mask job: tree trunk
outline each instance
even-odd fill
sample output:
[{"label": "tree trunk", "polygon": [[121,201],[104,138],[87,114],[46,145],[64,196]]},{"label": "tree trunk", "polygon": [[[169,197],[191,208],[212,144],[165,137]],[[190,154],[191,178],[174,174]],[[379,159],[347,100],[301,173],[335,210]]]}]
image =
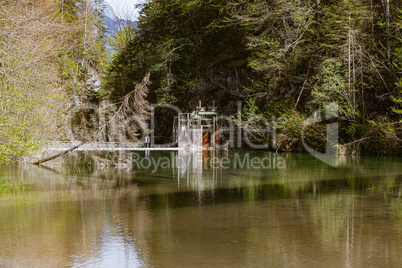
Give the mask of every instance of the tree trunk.
[{"label": "tree trunk", "polygon": [[41,164],[49,161],[64,155],[67,154],[83,145],[86,142],[81,142],[81,143],[67,150],[57,154],[41,160],[39,160],[31,164],[37,165],[39,165]]},{"label": "tree trunk", "polygon": [[390,1],[388,0],[386,2],[386,7],[385,14],[387,25],[387,55],[388,59],[386,60],[390,61],[391,55],[389,40],[390,36]]}]

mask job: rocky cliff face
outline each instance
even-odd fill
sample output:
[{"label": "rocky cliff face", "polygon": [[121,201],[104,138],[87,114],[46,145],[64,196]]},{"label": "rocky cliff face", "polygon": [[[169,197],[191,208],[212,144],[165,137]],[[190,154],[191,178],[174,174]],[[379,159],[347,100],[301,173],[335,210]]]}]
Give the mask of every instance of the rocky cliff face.
[{"label": "rocky cliff face", "polygon": [[247,95],[247,88],[251,86],[251,80],[255,74],[250,70],[244,67],[231,67],[224,64],[220,64],[204,71],[202,76],[197,80],[193,87],[189,90],[188,99],[188,104],[194,107],[198,104],[198,101],[202,101],[211,106],[214,100],[220,113],[228,115],[236,113],[237,102],[244,99]]}]

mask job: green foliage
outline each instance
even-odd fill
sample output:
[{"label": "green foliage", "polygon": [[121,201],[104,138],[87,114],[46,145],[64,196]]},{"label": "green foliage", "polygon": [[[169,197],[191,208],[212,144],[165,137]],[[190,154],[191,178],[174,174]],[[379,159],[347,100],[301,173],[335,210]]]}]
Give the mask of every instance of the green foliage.
[{"label": "green foliage", "polygon": [[277,150],[286,151],[301,151],[301,142],[300,138],[301,136],[303,123],[305,119],[303,115],[298,112],[293,110],[294,111],[290,111],[287,115],[281,118],[276,125],[277,131],[279,132],[277,136]]},{"label": "green foliage", "polygon": [[133,90],[134,90],[135,84],[141,80],[145,74],[145,72],[148,68],[149,46],[146,44],[140,44],[136,38],[134,29],[127,27],[116,34],[112,43],[117,48],[121,47],[112,56],[110,62],[106,68],[106,73],[103,80],[103,91],[106,98],[114,102],[118,101],[124,96]]},{"label": "green foliage", "polygon": [[49,141],[66,138],[68,132],[67,111],[72,106],[86,101],[88,92],[93,91],[94,83],[88,81],[102,69],[100,63],[103,56],[103,27],[100,23],[102,8],[102,0],[68,0],[60,1],[38,0],[34,1],[0,1],[0,28],[3,33],[0,38],[0,160],[18,160],[36,150]]},{"label": "green foliage", "polygon": [[[401,90],[398,97],[392,97],[392,101],[397,105],[393,107],[391,107],[392,111],[398,114],[402,114],[402,108],[399,107],[402,107],[402,90]],[[402,88],[402,80],[400,80],[397,85],[398,85],[398,87]]]},{"label": "green foliage", "polygon": [[240,120],[237,122],[249,122],[253,121],[256,117],[261,116],[260,114],[259,107],[256,105],[255,100],[255,99],[251,99],[247,101],[243,109],[243,111],[238,111],[238,113],[237,118],[233,116],[231,118],[235,120]]},{"label": "green foliage", "polygon": [[[0,81],[0,89],[2,94],[0,95],[1,111],[8,111],[0,116],[0,161],[15,159],[26,155],[30,152],[39,149],[39,144],[35,137],[34,129],[40,122],[41,112],[42,111],[34,108],[38,104],[34,98],[29,94],[31,93],[11,86],[7,83]],[[46,107],[41,107],[42,109],[46,109]]]},{"label": "green foliage", "polygon": [[313,32],[311,28],[314,17],[313,1],[279,1],[275,4],[265,1],[252,1],[244,7],[239,3],[235,16],[240,22],[249,31],[247,48],[252,52],[248,63],[250,67],[264,75],[266,87],[271,90],[289,86],[289,79],[293,76],[297,76],[300,71],[309,60],[304,56],[308,49],[303,44]]},{"label": "green foliage", "polygon": [[347,76],[344,72],[344,69],[341,61],[336,59],[325,61],[320,73],[315,77],[317,82],[311,93],[314,99],[310,103],[318,104],[320,108],[324,108],[330,103],[337,102],[339,109],[339,115],[347,120],[355,121],[358,114],[357,105],[354,100],[355,90],[348,88],[347,81]]},{"label": "green foliage", "polygon": [[401,127],[400,123],[396,122],[390,122],[385,117],[383,120],[377,119],[373,120],[369,120],[368,124],[359,127],[359,132],[362,137],[368,137],[368,139],[364,141],[362,145],[365,153],[369,154],[378,155],[384,155],[399,154],[402,152],[397,148],[401,148],[401,133],[396,130]]},{"label": "green foliage", "polygon": [[237,117],[231,116],[235,124],[237,125],[246,131],[255,139],[259,141],[263,141],[267,140],[267,135],[270,134],[262,130],[269,128],[269,123],[261,114],[258,107],[255,102],[255,99],[249,99],[246,103],[242,111],[238,111]]},{"label": "green foliage", "polygon": [[[256,135],[264,125],[262,118],[284,117],[278,124],[279,147],[285,150],[298,150],[302,147],[300,142],[302,126],[307,114],[334,103],[338,103],[343,142],[350,142],[363,137],[359,127],[372,119],[380,120],[389,115],[391,121],[398,118],[402,108],[400,73],[402,57],[401,15],[397,1],[389,1],[391,13],[388,17],[379,1],[347,0],[315,1],[282,0],[274,1],[257,0],[253,1],[200,1],[172,1],[153,0],[143,3],[137,29],[125,29],[115,37],[114,44],[120,47],[112,58],[104,80],[105,97],[118,102],[146,73],[151,72],[153,84],[150,88],[149,101],[174,103],[184,110],[193,109],[197,100],[217,100],[220,106],[236,106],[235,101],[248,100],[240,117],[235,118],[238,124]],[[323,148],[326,135],[324,124],[314,124],[306,128],[305,137],[310,144]],[[255,137],[262,141],[269,136],[260,134]],[[234,81],[237,88],[233,90],[227,81]],[[390,138],[390,132],[383,137]],[[227,113],[234,112],[223,109]],[[129,32],[130,38],[125,37]]]},{"label": "green foliage", "polygon": [[[402,77],[399,76],[399,78],[396,84],[397,88],[399,89],[397,92],[396,96],[392,96],[392,100],[395,104],[396,106],[391,107],[392,111],[398,114],[402,114]],[[402,33],[399,31],[398,41],[399,39],[399,45],[400,46],[395,49],[395,58],[394,65],[399,71],[402,67]],[[398,28],[401,29],[402,27],[402,9],[398,9],[398,13],[397,18],[395,23]]]},{"label": "green foliage", "polygon": [[8,181],[4,179],[0,178],[0,195],[9,194],[22,194],[27,192],[28,190],[29,192],[30,187],[26,188],[24,184],[19,181]]},{"label": "green foliage", "polygon": [[351,124],[347,127],[346,132],[349,137],[355,138],[357,133],[358,129],[359,126],[356,124],[353,123]]},{"label": "green foliage", "polygon": [[138,24],[138,29],[132,29],[135,33],[135,37],[125,44],[114,57],[105,78],[105,88],[107,95],[115,99],[124,96],[134,82],[138,82],[146,73],[151,72],[153,84],[150,89],[150,100],[161,103],[175,103],[180,102],[184,106],[199,99],[205,99],[205,96],[197,92],[197,96],[194,96],[194,91],[200,82],[213,79],[210,73],[211,69],[226,67],[230,65],[232,69],[246,66],[245,56],[246,52],[243,41],[244,33],[240,27],[230,24],[228,17],[228,1],[224,0],[216,1],[170,1],[154,0],[143,3]]}]

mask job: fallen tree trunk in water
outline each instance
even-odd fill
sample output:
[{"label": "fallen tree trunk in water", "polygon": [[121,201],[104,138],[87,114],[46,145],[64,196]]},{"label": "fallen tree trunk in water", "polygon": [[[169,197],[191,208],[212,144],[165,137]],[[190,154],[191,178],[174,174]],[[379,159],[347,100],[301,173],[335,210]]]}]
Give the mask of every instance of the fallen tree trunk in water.
[{"label": "fallen tree trunk in water", "polygon": [[67,150],[57,154],[41,160],[36,161],[31,164],[38,165],[39,165],[46,162],[54,159],[69,153],[70,152],[78,148],[84,144],[85,144],[85,142],[81,142],[81,143]]}]

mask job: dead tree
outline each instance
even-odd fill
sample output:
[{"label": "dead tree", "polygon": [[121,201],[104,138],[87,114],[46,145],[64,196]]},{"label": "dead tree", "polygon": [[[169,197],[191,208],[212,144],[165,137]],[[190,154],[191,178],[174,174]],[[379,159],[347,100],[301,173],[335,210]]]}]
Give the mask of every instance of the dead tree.
[{"label": "dead tree", "polygon": [[136,84],[135,89],[124,96],[118,108],[103,125],[99,126],[99,128],[94,131],[90,131],[86,126],[85,120],[81,121],[82,127],[80,132],[81,142],[77,145],[67,150],[49,157],[31,163],[39,165],[59,157],[66,155],[82,146],[83,144],[92,142],[95,137],[98,139],[106,134],[107,129],[112,126],[117,127],[116,132],[122,132],[118,134],[119,142],[127,141],[127,138],[138,141],[139,130],[146,134],[150,132],[147,122],[150,116],[151,107],[146,98],[149,92],[148,87],[151,84],[150,79],[150,74],[147,74],[143,79],[141,83]]}]

